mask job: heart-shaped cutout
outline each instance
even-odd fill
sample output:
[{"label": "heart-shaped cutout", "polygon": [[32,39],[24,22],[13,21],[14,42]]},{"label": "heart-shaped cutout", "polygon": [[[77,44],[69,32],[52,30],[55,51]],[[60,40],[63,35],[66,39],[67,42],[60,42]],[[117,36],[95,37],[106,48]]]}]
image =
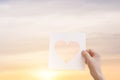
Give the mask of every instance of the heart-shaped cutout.
[{"label": "heart-shaped cutout", "polygon": [[66,42],[62,40],[60,40],[55,43],[55,48],[56,54],[57,54],[63,59],[65,63],[67,63],[71,60],[72,60],[74,56],[78,53],[79,53],[80,49],[80,46],[78,42],[74,41]]}]

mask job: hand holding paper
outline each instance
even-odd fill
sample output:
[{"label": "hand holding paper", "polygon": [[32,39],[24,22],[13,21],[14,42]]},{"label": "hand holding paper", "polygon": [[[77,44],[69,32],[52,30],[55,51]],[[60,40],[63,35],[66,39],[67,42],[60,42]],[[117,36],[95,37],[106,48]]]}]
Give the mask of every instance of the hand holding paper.
[{"label": "hand holding paper", "polygon": [[51,69],[55,69],[68,70],[80,70],[84,69],[84,60],[81,54],[81,51],[86,49],[86,35],[84,33],[80,33],[78,32],[76,33],[51,33],[50,38],[50,50],[49,59],[49,63],[48,67]]}]

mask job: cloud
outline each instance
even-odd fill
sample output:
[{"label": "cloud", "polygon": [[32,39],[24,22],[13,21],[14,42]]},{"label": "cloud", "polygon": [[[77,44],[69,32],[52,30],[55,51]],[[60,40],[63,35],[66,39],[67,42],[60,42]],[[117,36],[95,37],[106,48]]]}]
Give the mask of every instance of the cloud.
[{"label": "cloud", "polygon": [[[48,37],[48,33],[52,31],[80,31],[88,33],[96,33],[94,32],[102,33],[106,33],[110,35],[113,34],[119,34],[120,32],[120,26],[119,28],[120,22],[119,24],[120,18],[120,9],[118,5],[114,5],[117,4],[117,1],[115,0],[115,2],[111,1],[105,0],[105,2],[102,0],[101,2],[100,0],[96,1],[90,0],[91,1],[85,0],[69,0],[71,1],[65,0],[50,0],[52,1],[44,0],[46,1],[41,0],[37,1],[38,0],[33,1],[33,0],[30,1],[26,0],[25,1],[23,0],[17,1],[19,0],[9,0],[9,1],[3,4],[0,4],[0,39],[1,37],[0,44],[4,46],[0,46],[1,49],[0,50],[1,53],[13,53],[21,51],[27,51],[31,50],[32,51],[39,50],[39,48],[35,49],[36,47],[40,47],[40,45],[45,45],[43,44],[47,42],[48,39],[45,38]],[[42,41],[40,39],[47,39]],[[29,47],[30,45],[35,47]],[[46,46],[45,49],[47,48]]]},{"label": "cloud", "polygon": [[[4,4],[0,4],[0,17],[4,16],[8,17],[7,16],[17,17],[18,16],[30,16],[41,15],[41,16],[53,14],[76,14],[74,15],[78,14],[82,14],[80,13],[86,14],[87,12],[94,11],[107,11],[105,10],[116,11],[114,10],[120,11],[120,6],[117,5],[118,2],[119,4],[119,1],[114,1],[114,2],[110,0],[105,0],[105,2],[102,0],[103,1],[97,0],[98,1],[90,0],[74,0],[76,1],[70,0],[71,1],[65,0],[44,0],[46,1],[42,0],[9,0],[9,3]],[[115,2],[116,4],[114,4]],[[101,3],[102,2],[104,3]]]}]

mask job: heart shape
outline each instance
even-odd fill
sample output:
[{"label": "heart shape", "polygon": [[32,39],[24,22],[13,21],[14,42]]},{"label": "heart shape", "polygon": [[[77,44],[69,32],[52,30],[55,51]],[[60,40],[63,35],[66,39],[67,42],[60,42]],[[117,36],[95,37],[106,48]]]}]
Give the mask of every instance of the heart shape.
[{"label": "heart shape", "polygon": [[79,43],[74,41],[66,42],[62,40],[60,40],[56,42],[55,45],[55,50],[58,55],[63,59],[65,63],[67,63],[71,60],[72,60],[74,56],[78,53],[79,53],[80,49],[80,47]]}]

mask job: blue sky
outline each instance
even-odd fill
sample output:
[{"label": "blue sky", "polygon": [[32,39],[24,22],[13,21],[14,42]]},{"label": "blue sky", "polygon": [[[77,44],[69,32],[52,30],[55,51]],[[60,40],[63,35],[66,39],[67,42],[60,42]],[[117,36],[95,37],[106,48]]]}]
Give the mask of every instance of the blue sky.
[{"label": "blue sky", "polygon": [[92,3],[98,3],[101,4],[99,3],[108,4],[119,4],[120,1],[118,0],[0,0],[0,2],[67,2],[71,1],[75,3],[81,2]]}]

